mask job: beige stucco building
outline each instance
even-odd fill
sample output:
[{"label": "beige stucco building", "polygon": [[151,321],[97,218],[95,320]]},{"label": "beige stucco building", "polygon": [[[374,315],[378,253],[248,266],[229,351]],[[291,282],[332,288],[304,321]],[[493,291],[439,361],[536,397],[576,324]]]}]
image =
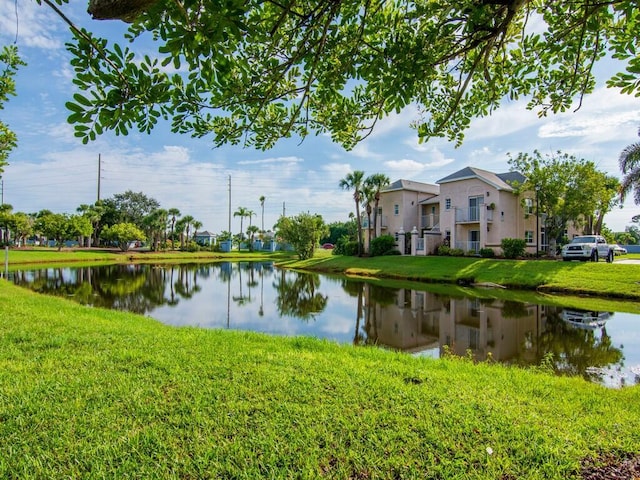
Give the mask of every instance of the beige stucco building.
[{"label": "beige stucco building", "polygon": [[[403,231],[410,232],[413,227],[421,224],[422,202],[432,199],[437,198],[439,191],[439,186],[437,185],[401,179],[394,182],[381,192],[377,225],[377,236],[388,234],[398,237],[398,233]],[[368,244],[368,239],[373,227],[373,219],[370,227],[365,216],[363,224],[365,231],[365,243]]]},{"label": "beige stucco building", "polygon": [[498,252],[503,238],[525,239],[528,253],[535,253],[536,246],[541,247],[546,243],[541,221],[535,216],[535,192],[526,191],[519,194],[518,187],[526,181],[525,177],[517,172],[498,174],[472,167],[467,167],[437,181],[440,186],[440,229],[452,248],[460,248],[465,251],[478,251],[483,248],[492,248]]},{"label": "beige stucco building", "polygon": [[[517,171],[499,174],[472,167],[466,167],[431,184],[405,180],[398,180],[382,191],[380,196],[377,235],[386,234],[394,235],[399,242],[398,248],[404,253],[418,255],[434,254],[439,245],[445,243],[468,252],[477,252],[483,248],[491,248],[501,254],[501,241],[505,238],[525,239],[528,253],[534,253],[547,247],[542,218],[536,217],[536,196],[534,191],[519,192],[519,186],[524,183],[525,177]],[[364,226],[367,239],[371,231],[365,218]]]}]

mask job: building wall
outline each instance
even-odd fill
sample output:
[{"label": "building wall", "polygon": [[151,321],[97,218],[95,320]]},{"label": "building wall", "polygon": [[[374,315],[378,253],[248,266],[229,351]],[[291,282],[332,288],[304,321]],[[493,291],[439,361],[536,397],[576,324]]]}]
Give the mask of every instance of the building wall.
[{"label": "building wall", "polygon": [[[427,193],[407,190],[396,190],[388,192],[382,192],[379,205],[382,209],[382,215],[387,218],[388,228],[380,233],[394,235],[402,229],[406,232],[410,232],[413,227],[419,227],[421,219],[420,217],[421,211],[419,207],[419,202],[426,199],[431,198],[436,195]],[[396,215],[394,211],[394,205],[398,205],[399,209]]]},{"label": "building wall", "polygon": [[[527,244],[527,251],[534,254],[536,250],[536,215],[529,215],[526,219],[525,210],[522,204],[522,198],[530,198],[535,203],[534,195],[528,192],[518,196],[509,191],[500,190],[479,179],[474,178],[441,185],[441,212],[447,212],[441,215],[441,231],[451,230],[453,246],[462,242],[468,246],[469,232],[474,230],[479,232],[480,248],[492,248],[499,254],[502,238],[515,238],[524,239],[526,231],[532,231],[532,241]],[[481,197],[480,216],[478,223],[456,223],[456,209],[462,209],[462,214],[469,210],[469,197]],[[448,198],[451,202],[451,209],[447,211],[445,206]],[[487,206],[493,206],[493,210],[488,210]],[[538,225],[542,229],[542,221]]]}]

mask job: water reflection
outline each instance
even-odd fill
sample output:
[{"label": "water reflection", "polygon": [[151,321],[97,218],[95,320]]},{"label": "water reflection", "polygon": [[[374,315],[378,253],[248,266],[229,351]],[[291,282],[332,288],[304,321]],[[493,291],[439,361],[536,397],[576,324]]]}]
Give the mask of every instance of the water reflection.
[{"label": "water reflection", "polygon": [[68,296],[83,304],[146,314],[172,325],[195,325],[207,328],[228,328],[257,331],[280,335],[306,335],[359,345],[376,345],[415,354],[438,357],[447,352],[462,356],[470,356],[479,361],[491,360],[520,365],[538,365],[546,358],[552,358],[554,368],[560,374],[581,376],[589,380],[616,386],[625,383],[640,383],[640,323],[637,316],[610,312],[591,312],[504,300],[446,295],[427,290],[401,289],[344,278],[337,278],[277,269],[270,263],[226,262],[213,264],[175,265],[114,265],[98,267],[64,268],[19,271],[12,274],[14,282],[44,293]]},{"label": "water reflection", "polygon": [[[364,289],[366,298],[364,333],[357,336],[362,343],[374,343],[409,352],[420,352],[437,356],[445,350],[459,356],[471,356],[478,361],[491,360],[520,365],[538,365],[551,353],[557,373],[579,376],[601,383],[608,373],[622,369],[624,357],[621,348],[616,347],[607,333],[606,320],[612,316],[610,312],[583,312],[556,307],[501,300],[464,297],[456,298],[415,290],[397,290],[396,302],[390,303],[387,296],[380,302],[376,295],[378,291],[365,284]],[[575,325],[575,318],[598,318],[597,323],[582,323]]]}]

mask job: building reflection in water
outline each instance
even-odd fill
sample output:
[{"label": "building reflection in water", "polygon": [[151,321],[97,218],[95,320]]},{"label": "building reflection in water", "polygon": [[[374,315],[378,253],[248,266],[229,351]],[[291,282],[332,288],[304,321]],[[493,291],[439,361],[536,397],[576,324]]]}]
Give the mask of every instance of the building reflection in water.
[{"label": "building reflection in water", "polygon": [[380,301],[378,297],[380,289],[368,284],[363,284],[364,298],[363,307],[364,321],[362,334],[356,336],[362,343],[379,345],[407,352],[437,357],[442,355],[447,351],[458,356],[469,356],[478,361],[490,360],[525,365],[539,365],[546,355],[553,355],[554,368],[560,373],[583,376],[595,380],[603,375],[603,368],[622,368],[623,352],[614,346],[606,332],[606,322],[610,314],[606,312],[590,312],[505,300],[446,296],[426,291],[403,289],[396,290],[394,301],[389,301],[389,293]]}]

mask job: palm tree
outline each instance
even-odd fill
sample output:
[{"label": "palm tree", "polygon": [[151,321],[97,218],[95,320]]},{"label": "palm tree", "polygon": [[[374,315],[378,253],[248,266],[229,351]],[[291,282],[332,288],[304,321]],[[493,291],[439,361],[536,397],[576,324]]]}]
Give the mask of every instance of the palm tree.
[{"label": "palm tree", "polygon": [[[621,153],[619,157],[619,164],[623,176],[619,190],[621,204],[625,198],[633,189],[634,195],[634,201],[636,205],[640,205],[640,141],[626,147]],[[638,134],[640,137],[640,128]]]},{"label": "palm tree", "polygon": [[379,208],[379,203],[381,190],[390,185],[390,181],[389,177],[380,173],[369,176],[365,182],[369,184],[375,191],[374,197],[373,228],[373,238],[377,238],[377,224]]},{"label": "palm tree", "polygon": [[159,244],[164,232],[166,231],[167,217],[167,211],[163,209],[156,209],[143,218],[143,224],[150,240],[152,251],[157,251],[159,248]]},{"label": "palm tree", "polygon": [[249,226],[253,225],[252,224],[252,217],[257,215],[255,213],[255,212],[251,210],[248,210],[247,212],[247,216],[249,219]]},{"label": "palm tree", "polygon": [[253,248],[253,244],[255,236],[255,234],[259,232],[259,230],[257,226],[251,225],[247,228],[247,232],[249,236],[249,248],[252,252]]},{"label": "palm tree", "polygon": [[197,220],[193,220],[192,223],[192,224],[194,231],[193,236],[194,234],[194,241],[198,230],[203,226],[202,222],[201,222]]},{"label": "palm tree", "polygon": [[259,199],[261,207],[261,231],[264,232],[264,208],[265,200],[266,200],[265,196],[260,196]]},{"label": "palm tree", "polygon": [[191,215],[187,215],[181,218],[185,226],[186,230],[186,237],[185,241],[187,245],[189,244],[189,240],[190,230],[192,225],[195,220]]},{"label": "palm tree", "polygon": [[9,229],[11,225],[13,207],[9,204],[2,204],[0,207],[0,243],[5,243],[9,241]]},{"label": "palm tree", "polygon": [[353,196],[355,204],[355,213],[358,229],[358,255],[362,254],[361,247],[362,249],[362,223],[360,215],[360,203],[362,199],[362,194],[361,190],[363,182],[364,175],[363,171],[356,170],[347,174],[344,179],[340,180],[339,185],[343,190],[354,190]]},{"label": "palm tree", "polygon": [[106,210],[101,201],[99,201],[92,205],[82,204],[75,210],[84,216],[88,218],[91,223],[92,227],[92,235],[89,239],[89,247],[97,245],[98,241],[98,228],[101,220]]},{"label": "palm tree", "polygon": [[188,228],[188,224],[194,219],[190,216],[184,216],[177,220],[175,224],[175,234],[179,235],[180,241],[180,248],[183,249],[185,245],[185,232]]},{"label": "palm tree", "polygon": [[368,244],[366,249],[370,254],[371,248],[372,231],[371,228],[371,213],[372,213],[375,194],[375,191],[368,181],[369,179],[368,177],[364,183],[362,187],[362,199],[364,202],[365,209],[367,217],[367,236]]},{"label": "palm tree", "polygon": [[172,243],[172,250],[174,247],[174,230],[177,217],[180,217],[181,214],[178,208],[170,208],[167,212],[169,216],[169,219],[171,223],[171,236],[170,236]]},{"label": "palm tree", "polygon": [[234,212],[233,216],[236,217],[240,217],[240,239],[242,240],[244,239],[243,230],[243,219],[248,216],[250,216],[249,213],[254,214],[250,210],[245,207],[238,207],[238,209]]}]

